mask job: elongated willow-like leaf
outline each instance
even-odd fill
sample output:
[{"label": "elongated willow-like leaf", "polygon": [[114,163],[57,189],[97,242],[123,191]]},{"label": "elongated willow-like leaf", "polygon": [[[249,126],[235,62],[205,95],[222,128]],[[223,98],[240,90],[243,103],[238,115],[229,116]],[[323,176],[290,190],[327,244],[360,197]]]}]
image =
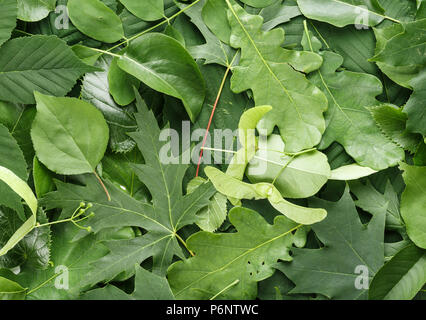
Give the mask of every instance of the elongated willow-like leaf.
[{"label": "elongated willow-like leaf", "polygon": [[223,194],[231,198],[239,200],[244,199],[253,200],[267,199],[274,208],[290,219],[300,224],[309,225],[322,221],[327,215],[326,211],[322,209],[307,208],[299,206],[285,200],[275,186],[270,183],[263,183],[251,184],[243,182],[228,175],[213,167],[207,167],[204,172],[212,182],[216,189]]},{"label": "elongated willow-like leaf", "polygon": [[343,27],[350,24],[355,24],[369,26],[374,26],[380,23],[385,18],[383,9],[377,0],[297,0],[300,9],[305,16],[311,19],[317,20],[329,23],[339,27]]},{"label": "elongated willow-like leaf", "polygon": [[0,46],[6,41],[10,38],[12,30],[13,30],[16,24],[17,14],[17,4],[16,0],[0,0],[0,9],[1,7],[0,16]]},{"label": "elongated willow-like leaf", "polygon": [[33,36],[10,40],[0,48],[0,100],[29,104],[35,103],[33,92],[38,91],[42,93],[57,96],[62,96],[68,93],[74,85],[77,79],[86,72],[98,70],[81,62],[69,47],[61,40],[55,36]]},{"label": "elongated willow-like leaf", "polygon": [[30,209],[32,213],[31,217],[16,231],[8,241],[0,250],[0,256],[4,255],[10,250],[21,240],[30,232],[33,230],[36,224],[36,217],[38,205],[38,202],[30,187],[22,180],[11,171],[8,169],[0,166],[0,180],[4,182],[26,202]]},{"label": "elongated willow-like leaf", "polygon": [[325,129],[323,114],[327,108],[327,102],[324,94],[308,81],[302,73],[296,71],[310,72],[319,68],[322,62],[321,57],[314,53],[287,50],[280,47],[284,40],[284,34],[282,28],[266,32],[261,30],[263,20],[261,16],[247,14],[239,5],[232,5],[231,0],[226,0],[229,8],[228,15],[230,24],[232,28],[231,45],[237,48],[241,48],[241,59],[238,67],[234,67],[231,88],[236,92],[241,92],[251,88],[253,92],[256,105],[269,105],[273,108],[258,125],[259,128],[267,130],[268,134],[272,133],[274,127],[278,126],[288,152],[297,152],[301,150],[310,148],[318,144]]},{"label": "elongated willow-like leaf", "polygon": [[201,110],[205,96],[205,82],[197,65],[193,59],[183,46],[176,40],[168,36],[158,33],[149,33],[139,38],[132,42],[118,61],[118,66],[128,73],[134,76],[155,90],[172,96],[181,99],[190,118],[194,123]]},{"label": "elongated willow-like leaf", "polygon": [[293,242],[292,232],[300,227],[282,216],[276,218],[273,225],[269,225],[257,212],[243,208],[234,208],[229,214],[230,222],[234,225],[238,232],[229,234],[214,234],[206,232],[197,233],[188,239],[188,247],[195,252],[196,256],[187,260],[177,262],[170,267],[168,274],[169,283],[177,299],[255,299],[257,292],[257,283],[271,276],[274,272],[273,265],[279,260],[291,261],[289,250]]},{"label": "elongated willow-like leaf", "polygon": [[75,26],[83,33],[94,39],[108,43],[113,43],[125,37],[122,23],[120,19],[113,10],[112,10],[101,1],[99,0],[69,0],[67,4],[70,19]]},{"label": "elongated willow-like leaf", "polygon": [[[323,90],[329,100],[329,107],[326,114],[327,128],[319,148],[326,148],[336,141],[343,145],[347,153],[355,159],[358,164],[378,171],[396,165],[404,158],[404,151],[385,136],[380,131],[367,107],[371,107],[379,104],[375,97],[382,93],[382,85],[379,79],[371,75],[346,71],[336,71],[342,64],[343,58],[339,55],[329,51],[322,51],[324,62],[321,69],[308,76],[310,80]],[[308,40],[308,46],[313,51],[312,39]]]},{"label": "elongated willow-like leaf", "polygon": [[94,172],[95,168],[99,163],[103,157],[106,150],[109,138],[109,130],[106,122],[101,112],[89,103],[73,98],[58,98],[44,95],[37,92],[35,94],[37,102],[37,114],[32,127],[31,136],[33,141],[37,156],[42,163],[51,170],[60,174],[78,174]]},{"label": "elongated willow-like leaf", "polygon": [[401,198],[401,214],[405,222],[408,234],[411,240],[418,246],[424,249],[426,249],[426,185],[426,167],[412,166],[401,162],[400,168],[404,171],[403,177],[406,184],[406,187]]},{"label": "elongated willow-like leaf", "polygon": [[370,286],[369,295],[369,299],[374,300],[412,300],[415,296],[426,283],[426,251],[418,248],[414,245],[410,245],[400,251],[387,263],[381,268],[375,276]]}]

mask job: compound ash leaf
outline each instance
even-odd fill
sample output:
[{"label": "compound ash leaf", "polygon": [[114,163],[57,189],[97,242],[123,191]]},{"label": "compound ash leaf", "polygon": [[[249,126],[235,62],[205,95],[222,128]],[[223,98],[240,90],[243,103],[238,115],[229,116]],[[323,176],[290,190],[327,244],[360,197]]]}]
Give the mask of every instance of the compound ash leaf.
[{"label": "compound ash leaf", "polygon": [[205,97],[205,83],[198,66],[194,60],[184,47],[176,40],[168,36],[158,33],[148,33],[131,42],[117,62],[119,67],[155,90],[182,100],[186,110],[192,122],[194,122],[200,113]]},{"label": "compound ash leaf", "polygon": [[[354,158],[356,162],[362,166],[369,167],[375,170],[382,170],[398,164],[404,157],[404,151],[381,133],[367,107],[375,106],[379,104],[375,97],[382,93],[382,85],[379,79],[371,75],[347,71],[336,71],[342,64],[343,58],[338,54],[324,50],[321,54],[324,60],[321,69],[309,75],[309,80],[316,84],[327,96],[329,103],[329,107],[325,115],[327,127],[321,142],[320,148],[325,149],[335,141],[340,143],[348,154]],[[308,45],[312,44],[308,40]]]},{"label": "compound ash leaf", "polygon": [[79,174],[93,172],[105,154],[109,138],[109,128],[101,112],[87,102],[73,98],[58,98],[44,95],[36,91],[35,95],[37,103],[37,114],[32,125],[31,135],[38,159],[52,171],[64,175]]},{"label": "compound ash leaf", "polygon": [[327,108],[327,100],[323,93],[310,83],[302,73],[297,71],[310,72],[319,68],[322,63],[322,58],[315,53],[294,51],[281,48],[284,38],[284,31],[279,28],[265,32],[261,30],[263,21],[261,16],[247,14],[239,5],[232,5],[230,0],[226,0],[229,8],[228,13],[229,22],[232,28],[231,45],[236,48],[241,48],[241,59],[238,67],[233,68],[233,75],[231,85],[232,91],[239,92],[252,89],[256,105],[271,105],[274,109],[266,115],[258,125],[258,129],[266,129],[269,135],[275,126],[279,127],[287,152],[297,152],[304,149],[308,149],[318,144],[325,129],[323,114]]},{"label": "compound ash leaf", "polygon": [[174,297],[166,278],[150,272],[137,265],[136,264],[135,285],[134,293],[128,294],[112,285],[108,285],[102,288],[89,291],[82,296],[82,300],[174,300]]},{"label": "compound ash leaf", "polygon": [[[348,188],[338,202],[330,202],[318,199],[310,201],[310,206],[327,208],[328,214],[325,220],[313,225],[312,228],[318,238],[325,246],[319,249],[303,249],[293,248],[293,261],[289,263],[282,263],[279,268],[297,285],[290,293],[319,293],[331,299],[366,299],[368,290],[368,279],[372,279],[384,262],[384,240],[385,210],[373,217],[366,228],[361,222]],[[365,282],[355,283],[360,274],[360,269]]]},{"label": "compound ash leaf", "polygon": [[74,85],[77,79],[83,74],[87,72],[96,71],[97,69],[82,62],[64,42],[55,36],[33,36],[13,39],[4,44],[0,49],[0,100],[8,101],[17,103],[32,104],[36,102],[33,93],[35,91],[55,96],[62,96],[68,93]]},{"label": "compound ash leaf", "polygon": [[16,27],[17,11],[17,4],[16,0],[0,0],[0,6],[2,9],[0,12],[0,46],[6,41],[10,38],[12,30]]},{"label": "compound ash leaf", "polygon": [[278,216],[274,221],[274,225],[269,225],[257,212],[244,208],[233,208],[229,214],[230,221],[235,227],[238,233],[222,234],[215,234],[207,232],[199,232],[190,237],[187,242],[188,247],[195,252],[195,256],[186,260],[177,262],[171,266],[168,272],[169,283],[177,299],[254,299],[257,295],[257,283],[271,276],[274,272],[273,265],[279,260],[291,261],[289,253],[290,248],[293,242],[293,232],[301,226],[294,223],[283,216]]},{"label": "compound ash leaf", "polygon": [[401,198],[401,213],[406,225],[408,235],[413,242],[418,246],[426,250],[426,210],[425,212],[426,204],[426,167],[415,166],[411,166],[402,162],[400,165],[400,169],[404,171],[403,176],[406,187]]}]

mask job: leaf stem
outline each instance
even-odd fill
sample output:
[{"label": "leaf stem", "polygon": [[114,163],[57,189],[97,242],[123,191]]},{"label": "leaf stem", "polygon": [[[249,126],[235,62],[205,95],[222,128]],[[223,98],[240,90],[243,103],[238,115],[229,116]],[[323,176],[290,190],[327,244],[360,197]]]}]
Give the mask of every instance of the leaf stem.
[{"label": "leaf stem", "polygon": [[215,112],[223,91],[226,80],[234,62],[238,54],[238,51],[236,52],[231,62],[228,66],[226,70],[219,88],[216,98],[209,120],[203,140],[202,145],[199,156],[196,173],[196,177],[200,176],[199,175],[199,171],[204,150],[204,147],[207,140],[212,122]]},{"label": "leaf stem", "polygon": [[238,279],[236,280],[227,286],[212,297],[208,300],[212,300],[211,301],[215,299],[220,295],[232,287],[238,284],[241,281]]},{"label": "leaf stem", "polygon": [[105,192],[107,196],[109,202],[110,200],[111,202],[111,197],[105,185],[100,177],[97,173],[95,169],[93,172],[95,176],[99,182],[101,186]]},{"label": "leaf stem", "polygon": [[180,241],[190,254],[191,256],[195,256],[195,255],[188,247],[185,241],[181,238],[177,232],[174,233],[176,234],[174,234],[179,241]]}]

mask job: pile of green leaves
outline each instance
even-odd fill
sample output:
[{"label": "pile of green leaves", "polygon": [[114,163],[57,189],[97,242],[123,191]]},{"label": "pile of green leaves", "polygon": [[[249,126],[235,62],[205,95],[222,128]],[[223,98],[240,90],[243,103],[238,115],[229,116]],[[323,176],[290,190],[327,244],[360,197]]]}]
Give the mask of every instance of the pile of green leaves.
[{"label": "pile of green leaves", "polygon": [[[426,273],[426,0],[129,0],[0,0],[0,299],[425,299]],[[218,150],[205,149],[201,166],[184,164],[189,157],[197,158],[201,149],[184,137],[198,129],[209,129],[214,139],[220,130],[239,130],[238,140],[224,145]],[[178,151],[171,154],[169,163],[162,162],[161,151],[173,142]],[[177,130],[183,141],[164,141],[164,129]],[[212,152],[216,159],[232,157],[230,164],[207,164]],[[181,125],[186,121],[191,123],[190,133]]]}]

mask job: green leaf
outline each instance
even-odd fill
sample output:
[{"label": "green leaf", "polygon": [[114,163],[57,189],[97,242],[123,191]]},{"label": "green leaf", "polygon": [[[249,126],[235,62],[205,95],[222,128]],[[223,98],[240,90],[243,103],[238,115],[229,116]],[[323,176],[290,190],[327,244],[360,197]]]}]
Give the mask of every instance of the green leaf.
[{"label": "green leaf", "polygon": [[67,175],[93,172],[103,157],[107,147],[109,135],[109,130],[106,122],[101,112],[89,103],[73,98],[58,98],[44,95],[36,91],[35,95],[37,103],[37,114],[33,124],[31,134],[37,156],[42,163],[53,172]]},{"label": "green leaf", "polygon": [[426,217],[424,208],[426,207],[426,167],[412,166],[402,163],[400,165],[400,169],[404,171],[403,176],[406,187],[401,198],[401,214],[405,222],[408,234],[411,240],[418,246],[426,250]]},{"label": "green leaf", "polygon": [[17,6],[18,10],[17,13],[18,19],[25,21],[32,22],[38,21],[43,19],[48,16],[50,11],[55,10],[56,0],[17,0]]},{"label": "green leaf", "polygon": [[46,194],[54,190],[53,174],[39,161],[37,157],[34,157],[33,164],[33,179],[37,197],[42,198]]},{"label": "green leaf", "polygon": [[386,229],[399,231],[405,235],[405,226],[400,213],[400,204],[398,196],[390,182],[388,180],[385,186],[385,192],[383,193],[379,192],[368,180],[365,185],[358,181],[354,181],[350,183],[350,191],[359,199],[354,203],[360,208],[374,215],[381,214],[385,209],[386,213]]},{"label": "green leaf", "polygon": [[42,93],[58,96],[62,96],[68,93],[74,85],[77,79],[86,72],[94,71],[94,68],[85,64],[78,59],[71,49],[61,40],[54,36],[33,36],[10,40],[0,48],[0,99],[17,103],[31,104],[35,103],[33,92],[38,91]]},{"label": "green leaf", "polygon": [[421,141],[421,135],[411,133],[406,131],[406,125],[408,117],[402,110],[395,106],[391,105],[381,105],[370,109],[376,123],[384,134],[395,143],[399,146],[403,148],[413,154],[416,152]]},{"label": "green leaf", "polygon": [[16,0],[0,0],[0,6],[2,9],[0,13],[0,46],[6,41],[10,38],[12,30],[16,27],[17,11],[17,4]]},{"label": "green leaf", "polygon": [[[190,20],[199,30],[202,35],[205,39],[206,43],[204,44],[193,46],[189,46],[188,49],[189,53],[196,59],[205,59],[205,64],[211,64],[216,63],[228,67],[231,63],[236,51],[224,43],[229,43],[229,39],[223,43],[220,39],[220,34],[213,34],[206,25],[207,21],[206,18],[211,16],[209,15],[205,16],[207,8],[210,6],[211,0],[202,0],[185,11],[185,14],[192,20]],[[217,22],[217,11],[215,11],[214,18]],[[222,26],[224,29],[228,24],[225,14],[225,18],[226,26]],[[180,5],[181,9],[186,8],[184,5]],[[208,82],[207,78],[204,79]]]},{"label": "green leaf", "polygon": [[144,35],[130,43],[123,56],[119,57],[118,66],[128,73],[134,76],[155,90],[172,96],[181,99],[190,118],[194,122],[199,114],[205,97],[205,84],[197,64],[183,46],[176,40],[163,34],[155,33],[150,33]]},{"label": "green leaf", "polygon": [[[266,129],[268,134],[272,133],[275,126],[279,127],[287,152],[295,152],[313,147],[319,143],[325,128],[323,113],[326,109],[326,99],[323,93],[308,81],[304,75],[296,70],[308,73],[320,67],[322,61],[321,57],[314,53],[287,50],[280,47],[284,40],[284,34],[281,28],[266,32],[261,31],[262,17],[248,14],[238,5],[231,5],[230,1],[226,0],[229,7],[228,15],[232,30],[231,43],[233,47],[241,48],[241,59],[238,67],[234,67],[231,87],[234,92],[240,92],[252,89],[256,105],[269,105],[273,108],[258,125],[258,129]],[[264,90],[267,82],[269,90]]]},{"label": "green leaf", "polygon": [[[16,141],[9,132],[7,128],[0,124],[0,165],[14,172],[18,177],[24,181],[28,180],[27,166],[23,154]],[[21,219],[25,221],[23,207],[21,203],[21,198],[3,182],[0,182],[0,194],[3,194],[0,198],[0,204],[8,207],[17,211]]]},{"label": "green leaf", "polygon": [[[384,248],[383,244],[384,238],[385,210],[374,216],[366,227],[362,224],[352,199],[347,188],[342,198],[337,202],[330,202],[318,199],[313,200],[309,203],[316,207],[327,207],[328,214],[325,220],[312,226],[313,231],[324,247],[317,249],[293,249],[293,261],[288,264],[283,264],[279,267],[297,286],[289,293],[319,293],[331,299],[365,299],[367,295],[368,284],[384,262]],[[360,274],[356,270],[361,265],[366,273],[361,275],[367,277],[360,284],[367,284],[357,289],[356,281]]]},{"label": "green leaf", "polygon": [[162,163],[159,154],[161,148],[167,143],[159,140],[160,130],[154,116],[143,103],[138,96],[139,112],[135,114],[140,132],[130,134],[136,141],[145,161],[144,165],[133,165],[133,170],[150,191],[152,198],[152,203],[144,203],[136,200],[107,182],[107,187],[111,195],[111,202],[106,201],[105,195],[96,180],[92,178],[83,183],[85,187],[57,182],[58,191],[48,195],[43,203],[49,208],[58,207],[64,209],[61,216],[66,217],[70,215],[75,207],[83,200],[93,203],[96,215],[87,221],[96,233],[105,228],[130,226],[139,227],[149,231],[141,237],[124,241],[108,241],[104,243],[110,251],[108,255],[93,264],[91,273],[86,276],[83,282],[88,285],[106,280],[110,280],[127,268],[143,261],[153,256],[153,271],[158,274],[164,274],[174,255],[182,257],[183,253],[178,243],[178,230],[197,221],[197,212],[209,204],[209,200],[215,193],[214,187],[209,183],[204,184],[190,194],[183,196],[182,191],[182,180],[188,166],[181,164],[168,164]]},{"label": "green leaf", "polygon": [[134,141],[126,134],[134,131],[137,129],[136,122],[132,114],[134,110],[134,106],[122,107],[116,104],[113,98],[110,94],[110,90],[108,78],[109,69],[112,62],[112,58],[107,56],[101,56],[95,66],[101,68],[103,71],[96,72],[87,74],[83,79],[82,92],[81,90],[82,99],[90,103],[102,112],[110,128],[110,137],[109,146],[114,152],[125,153],[131,151],[135,145]]},{"label": "green leaf", "polygon": [[78,28],[78,30],[92,38],[107,43],[113,43],[124,38],[124,32],[122,23],[120,19],[113,10],[112,10],[102,2],[98,0],[68,0],[67,8],[68,6],[69,17],[74,25]]},{"label": "green leaf", "polygon": [[[273,183],[283,196],[287,198],[306,198],[312,196],[317,193],[328,180],[330,176],[330,167],[324,154],[315,150],[296,156],[289,155],[284,153],[285,147],[280,135],[271,135],[268,139],[265,146],[261,145],[247,168],[246,175],[252,183],[266,182]],[[264,172],[260,173],[258,168],[265,168]]]},{"label": "green leaf", "polygon": [[312,19],[329,23],[338,27],[343,27],[350,24],[354,24],[370,26],[374,26],[378,24],[385,18],[383,9],[377,0],[297,0],[300,9],[305,16]]},{"label": "green leaf", "polygon": [[33,230],[36,224],[36,219],[38,204],[38,202],[31,189],[27,184],[11,171],[4,167],[0,166],[0,182],[4,182],[17,194],[26,202],[29,207],[31,211],[31,215],[11,236],[8,241],[4,244],[0,250],[0,257],[6,254],[12,249],[29,233]]},{"label": "green leaf", "polygon": [[[327,129],[324,134],[320,147],[325,150],[332,142],[336,141],[342,144],[348,154],[354,158],[356,162],[362,166],[369,167],[375,170],[380,170],[396,165],[404,156],[404,151],[383,135],[377,126],[371,114],[366,108],[379,104],[375,97],[382,92],[382,85],[379,79],[371,75],[346,71],[335,71],[341,66],[343,59],[340,55],[327,51],[322,51],[324,63],[320,70],[311,74],[308,79],[316,84],[327,95],[329,106],[326,116]],[[349,86],[353,90],[346,90]]]},{"label": "green leaf", "polygon": [[167,279],[164,277],[159,276],[148,271],[139,266],[136,266],[135,287],[134,291],[130,294],[128,294],[112,285],[108,285],[102,288],[93,290],[88,292],[83,295],[83,299],[88,300],[174,300],[174,297],[169,286]]},{"label": "green leaf", "polygon": [[346,165],[333,170],[331,172],[330,180],[339,180],[343,181],[356,180],[373,174],[377,172],[368,167],[363,167],[357,164],[349,164],[351,165]]},{"label": "green leaf", "polygon": [[[42,269],[46,268],[50,260],[50,227],[44,227],[42,228],[35,228],[27,234],[23,236],[21,240],[3,256],[0,256],[0,268],[9,268],[26,267],[38,269]],[[4,246],[17,231],[23,222],[14,211],[0,206],[0,228],[2,231],[0,238],[0,246]],[[38,222],[43,224],[48,222],[47,218],[43,211],[40,208],[37,218]]]},{"label": "green leaf", "polygon": [[177,299],[254,299],[257,295],[257,283],[271,276],[274,272],[273,265],[279,260],[291,260],[289,253],[293,240],[292,232],[300,227],[282,216],[276,218],[273,225],[269,225],[257,212],[244,208],[235,208],[229,212],[230,222],[237,228],[237,233],[223,234],[214,234],[206,232],[200,232],[188,238],[188,247],[196,253],[195,257],[182,261],[177,262],[170,267],[168,274],[169,283]]},{"label": "green leaf", "polygon": [[[224,222],[227,216],[227,198],[223,195],[219,193],[215,193],[210,200],[209,205],[201,210],[198,214],[198,221],[195,223],[204,231],[215,232]],[[187,190],[188,193],[192,193],[201,185],[207,181],[200,177],[196,177],[188,183]]]},{"label": "green leaf", "polygon": [[213,167],[208,167],[204,170],[206,174],[218,191],[228,197],[239,200],[244,199],[252,200],[267,199],[274,208],[290,219],[298,223],[308,225],[316,223],[322,220],[326,217],[327,213],[324,209],[319,209],[305,208],[294,204],[285,200],[275,186],[270,183],[264,183],[250,184],[243,182],[228,175]]},{"label": "green leaf", "polygon": [[25,300],[26,290],[17,283],[2,277],[0,277],[0,300]]},{"label": "green leaf", "polygon": [[138,0],[119,0],[130,12],[139,18],[146,21],[153,21],[161,19],[165,16],[164,11],[164,0],[146,0],[142,1]]},{"label": "green leaf", "polygon": [[19,274],[10,279],[29,289],[28,300],[70,300],[77,299],[85,288],[81,286],[81,282],[87,275],[90,270],[90,263],[105,255],[108,251],[102,243],[103,240],[122,239],[129,239],[134,237],[134,233],[118,228],[109,229],[97,235],[90,234],[80,239],[74,239],[81,230],[69,222],[52,227],[51,264],[44,270],[24,267]]},{"label": "green leaf", "polygon": [[257,8],[264,8],[271,5],[276,2],[278,1],[276,0],[242,0],[242,2],[250,6]]},{"label": "green leaf", "polygon": [[269,6],[262,9],[259,13],[264,19],[264,23],[262,28],[265,30],[270,30],[281,24],[288,22],[293,18],[302,15],[297,5],[287,5],[286,1],[283,5],[280,0],[275,2],[275,3]]},{"label": "green leaf", "polygon": [[139,80],[128,74],[118,67],[118,58],[114,58],[111,63],[108,74],[108,79],[110,92],[114,99],[119,105],[124,106],[128,105],[135,100],[135,93],[134,89],[138,89],[140,84]]},{"label": "green leaf", "polygon": [[425,43],[426,35],[426,19],[422,19],[414,22],[406,23],[396,27],[391,26],[385,29],[379,30],[375,30],[377,41],[376,56],[370,60],[376,62],[380,69],[391,79],[400,85],[415,90],[404,108],[404,112],[408,114],[407,130],[426,136],[426,120],[425,93],[426,61],[424,54],[426,47]]},{"label": "green leaf", "polygon": [[387,263],[381,268],[375,276],[371,284],[369,292],[369,299],[374,300],[412,300],[415,296],[426,283],[426,254],[424,250],[418,248],[414,245],[410,245],[399,252]]}]

